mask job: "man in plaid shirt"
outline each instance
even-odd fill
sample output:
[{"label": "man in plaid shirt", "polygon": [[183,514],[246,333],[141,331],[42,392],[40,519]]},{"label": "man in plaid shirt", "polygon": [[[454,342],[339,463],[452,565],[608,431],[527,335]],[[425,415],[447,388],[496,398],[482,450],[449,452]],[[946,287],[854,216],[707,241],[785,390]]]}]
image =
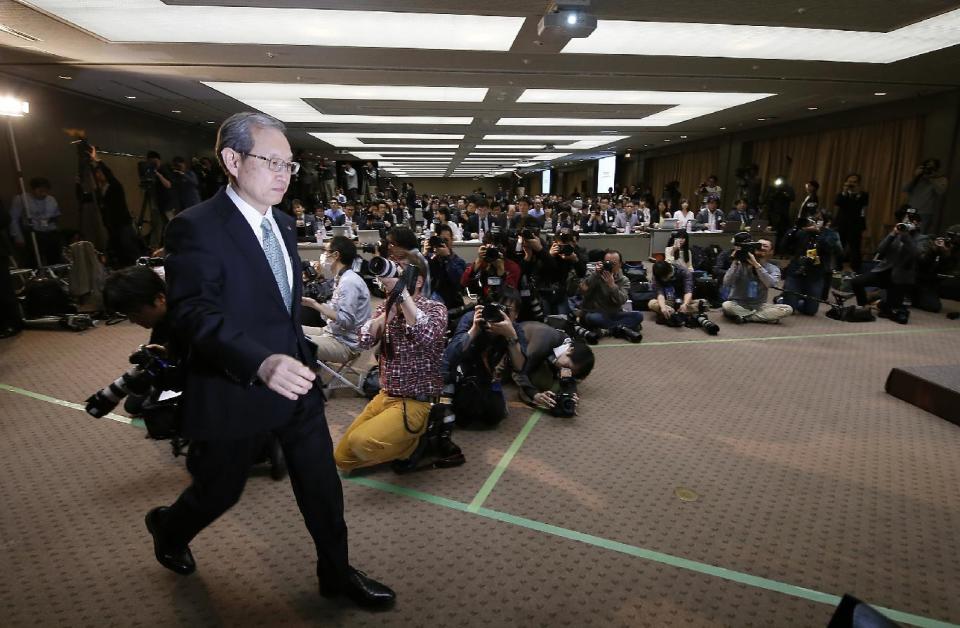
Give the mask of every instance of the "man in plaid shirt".
[{"label": "man in plaid shirt", "polygon": [[[373,317],[360,329],[359,346],[365,350],[380,342],[380,392],[364,409],[348,429],[334,451],[337,467],[345,471],[410,457],[427,427],[431,403],[441,393],[442,381],[440,370],[447,324],[447,309],[442,303],[421,296],[427,269],[425,260],[415,252],[406,253],[402,266],[413,264],[419,269],[415,285],[394,295],[393,290],[398,280],[391,278],[381,279],[389,298],[375,310]],[[395,249],[391,256],[398,256]]]}]

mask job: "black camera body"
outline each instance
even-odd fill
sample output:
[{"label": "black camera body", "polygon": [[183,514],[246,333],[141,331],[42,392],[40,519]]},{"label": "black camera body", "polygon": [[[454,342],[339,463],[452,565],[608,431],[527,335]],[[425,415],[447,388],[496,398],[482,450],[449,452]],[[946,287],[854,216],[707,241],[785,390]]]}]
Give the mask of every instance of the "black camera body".
[{"label": "black camera body", "polygon": [[428,246],[435,248],[446,246],[446,242],[441,237],[436,235],[433,235],[428,238]]},{"label": "black camera body", "polygon": [[755,254],[760,248],[760,243],[756,241],[752,241],[740,242],[735,245],[738,247],[733,254],[734,259],[741,262],[747,262],[750,254]]},{"label": "black camera body", "polygon": [[506,318],[506,309],[501,303],[489,302],[482,305],[481,313],[484,321],[488,323],[498,323],[504,321]]},{"label": "black camera body", "polygon": [[129,358],[132,367],[113,382],[87,398],[85,409],[87,413],[96,418],[100,418],[111,412],[128,395],[146,396],[153,389],[179,389],[177,381],[177,369],[175,365],[164,358],[161,353],[151,348],[141,345]]},{"label": "black camera body", "polygon": [[488,262],[495,261],[501,259],[503,255],[501,251],[498,247],[494,246],[489,246],[485,249],[484,256],[484,260]]},{"label": "black camera body", "polygon": [[560,379],[560,389],[556,396],[556,402],[551,414],[555,416],[565,418],[573,417],[576,413],[577,405],[574,395],[576,394],[576,380],[572,377],[564,377]]}]

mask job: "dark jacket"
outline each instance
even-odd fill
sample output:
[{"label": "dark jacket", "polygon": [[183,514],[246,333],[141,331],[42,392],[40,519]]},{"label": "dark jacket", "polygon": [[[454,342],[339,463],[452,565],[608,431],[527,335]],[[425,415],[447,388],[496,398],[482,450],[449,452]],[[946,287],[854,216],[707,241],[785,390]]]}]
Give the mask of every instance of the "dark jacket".
[{"label": "dark jacket", "polygon": [[519,371],[515,371],[513,377],[514,381],[521,389],[525,398],[530,401],[540,390],[532,383],[531,378],[539,371],[549,371],[557,380],[559,376],[554,366],[554,349],[572,341],[566,333],[541,322],[531,321],[520,324],[526,343],[526,361],[524,367]]},{"label": "dark jacket", "polygon": [[874,268],[872,272],[882,272],[892,268],[891,280],[896,284],[909,285],[914,283],[919,252],[918,240],[921,236],[918,231],[913,231],[887,235],[881,242],[878,248],[876,256],[879,262]]},{"label": "dark jacket", "polygon": [[101,194],[100,201],[101,217],[105,228],[109,231],[113,231],[133,223],[128,207],[123,186],[105,163],[99,161],[97,168],[102,171],[108,182],[107,190]]},{"label": "dark jacket", "polygon": [[167,295],[173,325],[187,346],[182,412],[184,437],[201,440],[242,438],[280,426],[292,419],[296,403],[271,391],[257,380],[257,369],[271,354],[285,354],[311,365],[316,358],[302,331],[300,316],[301,283],[297,271],[302,267],[297,251],[293,219],[273,209],[293,271],[292,313],[288,312],[257,237],[223,189],[212,198],[181,213],[168,225],[165,238]]},{"label": "dark jacket", "polygon": [[0,202],[0,256],[9,257],[12,253],[10,229],[10,225],[12,218],[9,209]]}]

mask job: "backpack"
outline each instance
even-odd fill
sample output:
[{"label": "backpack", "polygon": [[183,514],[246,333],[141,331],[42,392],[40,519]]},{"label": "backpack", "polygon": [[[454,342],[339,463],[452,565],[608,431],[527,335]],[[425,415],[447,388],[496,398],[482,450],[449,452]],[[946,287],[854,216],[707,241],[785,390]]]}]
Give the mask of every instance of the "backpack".
[{"label": "backpack", "polygon": [[68,313],[75,312],[66,293],[59,280],[49,277],[36,277],[27,281],[24,291],[24,308],[26,318],[30,319],[48,316],[56,316]]}]

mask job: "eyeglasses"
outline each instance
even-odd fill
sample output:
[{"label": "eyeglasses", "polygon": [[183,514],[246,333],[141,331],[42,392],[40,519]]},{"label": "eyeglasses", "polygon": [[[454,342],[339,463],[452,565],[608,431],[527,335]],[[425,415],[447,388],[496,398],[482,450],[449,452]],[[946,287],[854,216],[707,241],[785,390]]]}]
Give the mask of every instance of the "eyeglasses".
[{"label": "eyeglasses", "polygon": [[253,157],[268,162],[268,169],[274,172],[281,172],[285,171],[292,175],[296,175],[299,171],[301,166],[298,162],[288,162],[279,158],[270,158],[251,153],[241,153],[247,156]]}]

